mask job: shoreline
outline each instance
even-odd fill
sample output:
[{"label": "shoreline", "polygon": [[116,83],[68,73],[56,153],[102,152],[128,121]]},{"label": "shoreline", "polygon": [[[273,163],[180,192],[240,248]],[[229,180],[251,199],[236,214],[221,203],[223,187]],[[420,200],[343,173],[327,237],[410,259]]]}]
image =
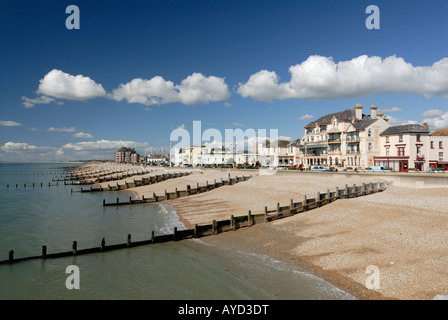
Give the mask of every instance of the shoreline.
[{"label": "shoreline", "polygon": [[[279,220],[212,236],[201,238],[203,242],[267,256],[309,273],[324,280],[359,299],[432,299],[436,294],[447,294],[448,274],[444,271],[448,266],[448,252],[443,245],[446,241],[446,226],[448,222],[448,196],[445,188],[433,188],[403,187],[392,184],[384,192],[351,199],[341,199],[322,207]],[[245,182],[230,186],[224,186],[206,193],[160,202],[175,208],[177,215],[186,228],[191,228],[196,224],[209,224],[213,219],[224,220],[233,215],[247,215],[248,209],[254,214],[262,213],[265,206],[274,209],[278,201],[281,205],[289,204],[290,199],[301,200],[304,195],[312,197],[321,192],[348,184],[376,182],[371,176],[367,182],[364,175],[339,175],[283,173],[270,176],[254,176]],[[161,194],[166,190],[173,191],[175,187],[183,190],[187,184],[199,183],[203,185],[207,180],[225,178],[228,174],[241,176],[249,173],[236,170],[203,170],[193,169],[193,174],[151,185],[123,190],[134,194],[138,197],[156,192]],[[380,269],[381,287],[377,290],[366,289],[366,268],[372,264]],[[170,168],[165,170],[183,170],[183,168]],[[378,176],[378,181],[385,181],[383,176]]]}]

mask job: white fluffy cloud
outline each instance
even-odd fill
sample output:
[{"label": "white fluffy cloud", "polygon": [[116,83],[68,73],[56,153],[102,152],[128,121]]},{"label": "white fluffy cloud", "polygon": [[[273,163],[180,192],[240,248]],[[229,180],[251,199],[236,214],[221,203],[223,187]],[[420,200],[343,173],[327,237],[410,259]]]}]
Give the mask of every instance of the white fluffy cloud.
[{"label": "white fluffy cloud", "polygon": [[423,123],[428,123],[429,127],[432,129],[447,129],[448,127],[448,111],[444,111],[436,109],[431,109],[433,110],[429,110],[425,111],[422,115],[426,118],[423,121]]},{"label": "white fluffy cloud", "polygon": [[173,82],[164,80],[161,76],[156,76],[149,80],[138,78],[132,80],[126,84],[122,84],[111,93],[110,97],[115,100],[120,101],[124,99],[129,103],[138,103],[146,105],[158,105],[176,102],[188,105],[201,104],[225,100],[230,96],[230,93],[224,79],[213,76],[206,77],[199,73],[194,73],[181,81],[180,85],[174,85]]},{"label": "white fluffy cloud", "polygon": [[102,97],[106,95],[106,92],[102,86],[90,78],[82,75],[78,75],[74,76],[57,69],[53,69],[40,80],[39,87],[37,93],[47,96],[56,98],[72,100],[86,100],[98,97]]},{"label": "white fluffy cloud", "polygon": [[51,127],[46,130],[49,132],[67,132],[69,133],[77,131],[75,127],[68,127],[70,128],[64,127],[59,128]]},{"label": "white fluffy cloud", "polygon": [[71,143],[63,145],[62,149],[66,150],[79,151],[95,151],[114,150],[118,149],[122,147],[128,147],[137,149],[141,149],[148,148],[149,144],[145,142],[124,141],[120,140],[116,141],[112,140],[100,140],[96,141],[87,141],[75,143]]},{"label": "white fluffy cloud", "polygon": [[433,95],[448,97],[448,58],[444,58],[436,62],[431,66],[415,67],[400,57],[392,56],[386,58],[376,57],[360,56],[351,60],[335,63],[332,58],[314,55],[309,57],[305,62],[289,67],[291,78],[289,82],[280,82],[279,76],[273,71],[262,70],[252,75],[246,83],[240,83],[237,92],[244,97],[250,97],[254,99],[269,102],[275,99],[287,99],[291,98],[308,99],[325,99],[357,97],[375,94],[396,93],[420,94],[428,97]]},{"label": "white fluffy cloud", "polygon": [[307,114],[303,114],[305,115],[301,115],[299,118],[298,116],[298,120],[307,120],[315,118],[313,115]]},{"label": "white fluffy cloud", "polygon": [[8,127],[22,126],[22,124],[14,121],[11,121],[7,120],[9,121],[0,120],[0,126],[10,126]]},{"label": "white fluffy cloud", "polygon": [[73,137],[78,138],[92,138],[93,136],[89,133],[81,132],[79,132],[75,134],[74,133]]},{"label": "white fluffy cloud", "polygon": [[57,148],[45,146],[37,146],[31,145],[27,143],[22,143],[8,142],[1,146],[0,145],[0,150],[6,152],[12,152],[16,153],[27,152],[36,152],[41,153],[56,152]]},{"label": "white fluffy cloud", "polygon": [[[21,98],[23,101],[23,106],[26,108],[30,108],[34,107],[35,104],[48,104],[55,101],[55,100],[56,99],[45,96],[40,96],[36,98],[32,99],[22,96]],[[60,102],[57,103],[61,104]]]}]

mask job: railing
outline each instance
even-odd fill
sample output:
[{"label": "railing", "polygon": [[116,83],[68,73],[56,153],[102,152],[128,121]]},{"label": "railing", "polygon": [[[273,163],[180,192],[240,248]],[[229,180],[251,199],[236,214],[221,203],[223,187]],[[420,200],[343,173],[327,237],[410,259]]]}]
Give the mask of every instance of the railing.
[{"label": "railing", "polygon": [[328,143],[341,143],[341,139],[330,139],[329,138]]}]

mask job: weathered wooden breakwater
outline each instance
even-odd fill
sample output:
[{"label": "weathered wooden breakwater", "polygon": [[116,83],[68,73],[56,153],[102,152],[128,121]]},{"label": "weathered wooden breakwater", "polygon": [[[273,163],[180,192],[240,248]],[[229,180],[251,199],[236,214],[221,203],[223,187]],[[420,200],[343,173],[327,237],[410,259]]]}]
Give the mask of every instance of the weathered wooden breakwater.
[{"label": "weathered wooden breakwater", "polygon": [[213,220],[211,224],[201,225],[195,225],[193,229],[179,230],[175,227],[171,234],[159,235],[155,236],[155,231],[153,230],[149,239],[141,241],[133,242],[130,234],[127,235],[126,243],[106,245],[106,239],[102,238],[99,246],[90,248],[78,250],[77,242],[73,240],[72,250],[58,253],[47,253],[47,246],[42,246],[42,254],[35,256],[15,259],[13,249],[9,253],[8,260],[0,261],[0,264],[11,264],[17,262],[35,259],[45,259],[56,258],[93,253],[97,253],[152,244],[196,238],[214,235],[224,232],[233,231],[242,228],[256,225],[287,217],[323,206],[339,199],[348,199],[384,191],[387,187],[387,182],[379,182],[366,184],[350,186],[346,184],[344,189],[336,187],[336,191],[317,192],[315,198],[307,198],[305,195],[302,201],[296,202],[291,199],[290,205],[282,206],[278,202],[276,208],[272,209],[264,208],[264,213],[258,214],[252,214],[250,209],[247,215],[237,216],[231,215],[229,219],[217,221]]},{"label": "weathered wooden breakwater", "polygon": [[118,197],[116,202],[106,203],[104,198],[103,200],[103,206],[131,205],[135,204],[150,203],[158,202],[197,194],[209,191],[220,187],[224,185],[232,185],[249,179],[253,176],[246,176],[231,178],[229,173],[228,180],[221,179],[221,181],[216,181],[216,178],[213,183],[206,182],[205,186],[200,186],[198,182],[196,186],[192,188],[189,184],[185,190],[178,190],[177,188],[172,192],[167,192],[165,189],[164,195],[157,195],[153,192],[152,197],[146,197],[144,196],[140,199],[134,199],[130,198],[129,201],[120,202]]},{"label": "weathered wooden breakwater", "polygon": [[153,184],[164,181],[170,179],[186,176],[192,174],[192,172],[179,172],[177,173],[170,173],[146,177],[142,177],[142,179],[134,179],[130,182],[126,181],[121,186],[118,182],[114,185],[107,184],[107,187],[103,187],[100,185],[95,187],[91,187],[87,189],[73,190],[72,188],[71,192],[88,192],[111,191],[116,191],[123,190],[135,187],[143,186]]}]

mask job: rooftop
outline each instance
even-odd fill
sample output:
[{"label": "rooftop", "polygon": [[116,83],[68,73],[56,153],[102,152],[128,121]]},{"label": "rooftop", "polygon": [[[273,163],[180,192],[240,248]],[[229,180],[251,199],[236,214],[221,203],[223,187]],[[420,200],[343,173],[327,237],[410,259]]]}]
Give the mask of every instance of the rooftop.
[{"label": "rooftop", "polygon": [[381,135],[386,135],[404,133],[429,133],[429,132],[428,128],[419,124],[404,124],[406,125],[402,125],[392,126],[388,128],[381,133]]},{"label": "rooftop", "polygon": [[433,136],[448,136],[448,129],[440,129],[442,130],[437,130],[431,133],[430,135]]},{"label": "rooftop", "polygon": [[335,113],[327,114],[321,117],[314,121],[312,121],[305,126],[305,128],[312,127],[313,127],[317,124],[318,125],[323,125],[331,123],[331,119],[335,116],[338,121],[350,121],[350,122],[354,119],[354,123],[365,120],[369,120],[372,118],[368,115],[363,114],[362,116],[362,120],[357,120],[356,117],[356,113],[355,109],[345,109],[347,110],[340,111]]}]

